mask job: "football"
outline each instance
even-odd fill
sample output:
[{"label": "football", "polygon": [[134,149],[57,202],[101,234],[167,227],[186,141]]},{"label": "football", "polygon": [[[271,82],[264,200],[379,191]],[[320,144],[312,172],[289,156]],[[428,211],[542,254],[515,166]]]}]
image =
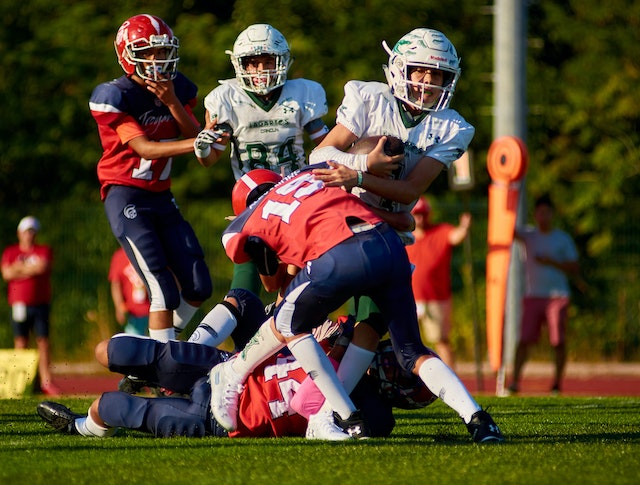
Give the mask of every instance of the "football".
[{"label": "football", "polygon": [[[356,141],[348,151],[349,153],[356,154],[368,154],[375,148],[382,135],[378,136],[366,137]],[[399,155],[404,153],[404,143],[399,138],[392,136],[388,136],[384,146],[384,153],[389,156]]]}]

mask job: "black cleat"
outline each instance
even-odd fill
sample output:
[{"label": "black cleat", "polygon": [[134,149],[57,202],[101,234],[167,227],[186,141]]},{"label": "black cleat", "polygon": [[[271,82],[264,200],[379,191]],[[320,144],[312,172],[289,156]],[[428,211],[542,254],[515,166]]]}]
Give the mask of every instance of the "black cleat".
[{"label": "black cleat", "polygon": [[480,410],[473,414],[470,422],[466,426],[472,437],[475,443],[505,442],[505,439],[500,430],[490,415],[485,410]]},{"label": "black cleat", "polygon": [[347,419],[342,419],[337,412],[333,413],[335,424],[343,430],[347,434],[353,438],[358,439],[362,439],[369,438],[369,431],[359,410],[355,410]]},{"label": "black cleat", "polygon": [[79,433],[75,426],[75,421],[76,419],[85,417],[85,415],[76,414],[65,406],[59,403],[48,401],[43,401],[37,405],[37,413],[49,426],[62,433],[66,434],[77,435]]},{"label": "black cleat", "polygon": [[146,381],[130,375],[131,376],[126,376],[121,379],[118,384],[118,391],[124,392],[132,395],[140,393],[144,388],[154,389],[153,388],[157,387]]}]

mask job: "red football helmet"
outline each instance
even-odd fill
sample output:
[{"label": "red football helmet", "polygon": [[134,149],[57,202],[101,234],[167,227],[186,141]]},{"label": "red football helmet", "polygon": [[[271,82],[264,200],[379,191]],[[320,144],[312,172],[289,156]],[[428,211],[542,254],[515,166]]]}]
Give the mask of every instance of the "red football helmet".
[{"label": "red football helmet", "polygon": [[261,196],[283,179],[280,175],[268,169],[254,169],[242,176],[235,184],[232,190],[232,207],[235,215],[238,215]]},{"label": "red football helmet", "polygon": [[[174,35],[171,29],[163,20],[156,16],[145,14],[141,14],[132,17],[125,21],[118,30],[114,44],[119,63],[127,75],[136,74],[142,78],[154,81],[164,81],[175,78],[177,72],[179,40]],[[158,48],[164,49],[164,55],[151,59],[144,57],[145,51]]]},{"label": "red football helmet", "polygon": [[377,382],[379,393],[391,402],[392,406],[403,409],[416,409],[423,408],[434,402],[437,398],[417,376],[403,369],[398,362],[390,341],[386,340],[380,343],[374,358],[368,370],[368,374]]}]

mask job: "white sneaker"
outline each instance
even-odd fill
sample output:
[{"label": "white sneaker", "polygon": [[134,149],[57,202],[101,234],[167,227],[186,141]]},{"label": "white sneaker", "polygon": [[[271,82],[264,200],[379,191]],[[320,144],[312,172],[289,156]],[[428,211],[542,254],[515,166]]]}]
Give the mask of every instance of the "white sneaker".
[{"label": "white sneaker", "polygon": [[232,361],[228,361],[219,364],[212,368],[210,374],[211,396],[211,411],[215,420],[224,428],[228,431],[235,431],[237,428],[238,404],[240,395],[244,389],[240,377],[230,368]]},{"label": "white sneaker", "polygon": [[309,417],[305,438],[313,440],[323,440],[336,441],[352,439],[351,436],[345,433],[335,424],[332,411],[322,411]]}]

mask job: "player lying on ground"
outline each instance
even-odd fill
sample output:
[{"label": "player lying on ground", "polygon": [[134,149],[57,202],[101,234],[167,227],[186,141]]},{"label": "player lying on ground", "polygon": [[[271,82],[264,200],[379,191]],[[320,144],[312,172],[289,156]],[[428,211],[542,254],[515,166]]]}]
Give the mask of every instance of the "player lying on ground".
[{"label": "player lying on ground", "polygon": [[[105,393],[92,403],[87,415],[77,414],[59,403],[45,401],[38,405],[37,411],[44,421],[62,433],[101,437],[112,436],[119,427],[151,433],[158,437],[183,436],[193,437],[212,436],[227,436],[227,432],[215,422],[209,408],[211,390],[207,375],[212,366],[231,357],[229,353],[210,347],[182,341],[159,342],[148,338],[121,334],[99,344],[96,349],[97,358],[113,371],[142,376],[149,381],[185,395],[180,397],[140,397],[117,391]],[[318,413],[323,397],[313,402],[311,394],[304,401],[296,398],[295,392],[306,377],[306,373],[290,354],[282,352],[275,355],[254,371],[247,381],[240,399],[238,429],[228,435],[232,437],[259,437],[304,436],[309,416]],[[395,424],[391,406],[407,408],[425,407],[436,399],[415,377],[401,371],[389,346],[385,345],[375,360],[370,373],[362,379],[351,396],[360,407],[373,436],[389,436]],[[339,358],[348,343],[354,320],[345,318],[338,324],[328,321],[322,330],[333,334],[322,342],[329,347],[332,341],[331,355]],[[349,437],[335,426],[307,437],[314,439],[344,439]],[[259,301],[255,295],[248,293],[248,297]],[[321,420],[320,425],[328,421]]]}]

